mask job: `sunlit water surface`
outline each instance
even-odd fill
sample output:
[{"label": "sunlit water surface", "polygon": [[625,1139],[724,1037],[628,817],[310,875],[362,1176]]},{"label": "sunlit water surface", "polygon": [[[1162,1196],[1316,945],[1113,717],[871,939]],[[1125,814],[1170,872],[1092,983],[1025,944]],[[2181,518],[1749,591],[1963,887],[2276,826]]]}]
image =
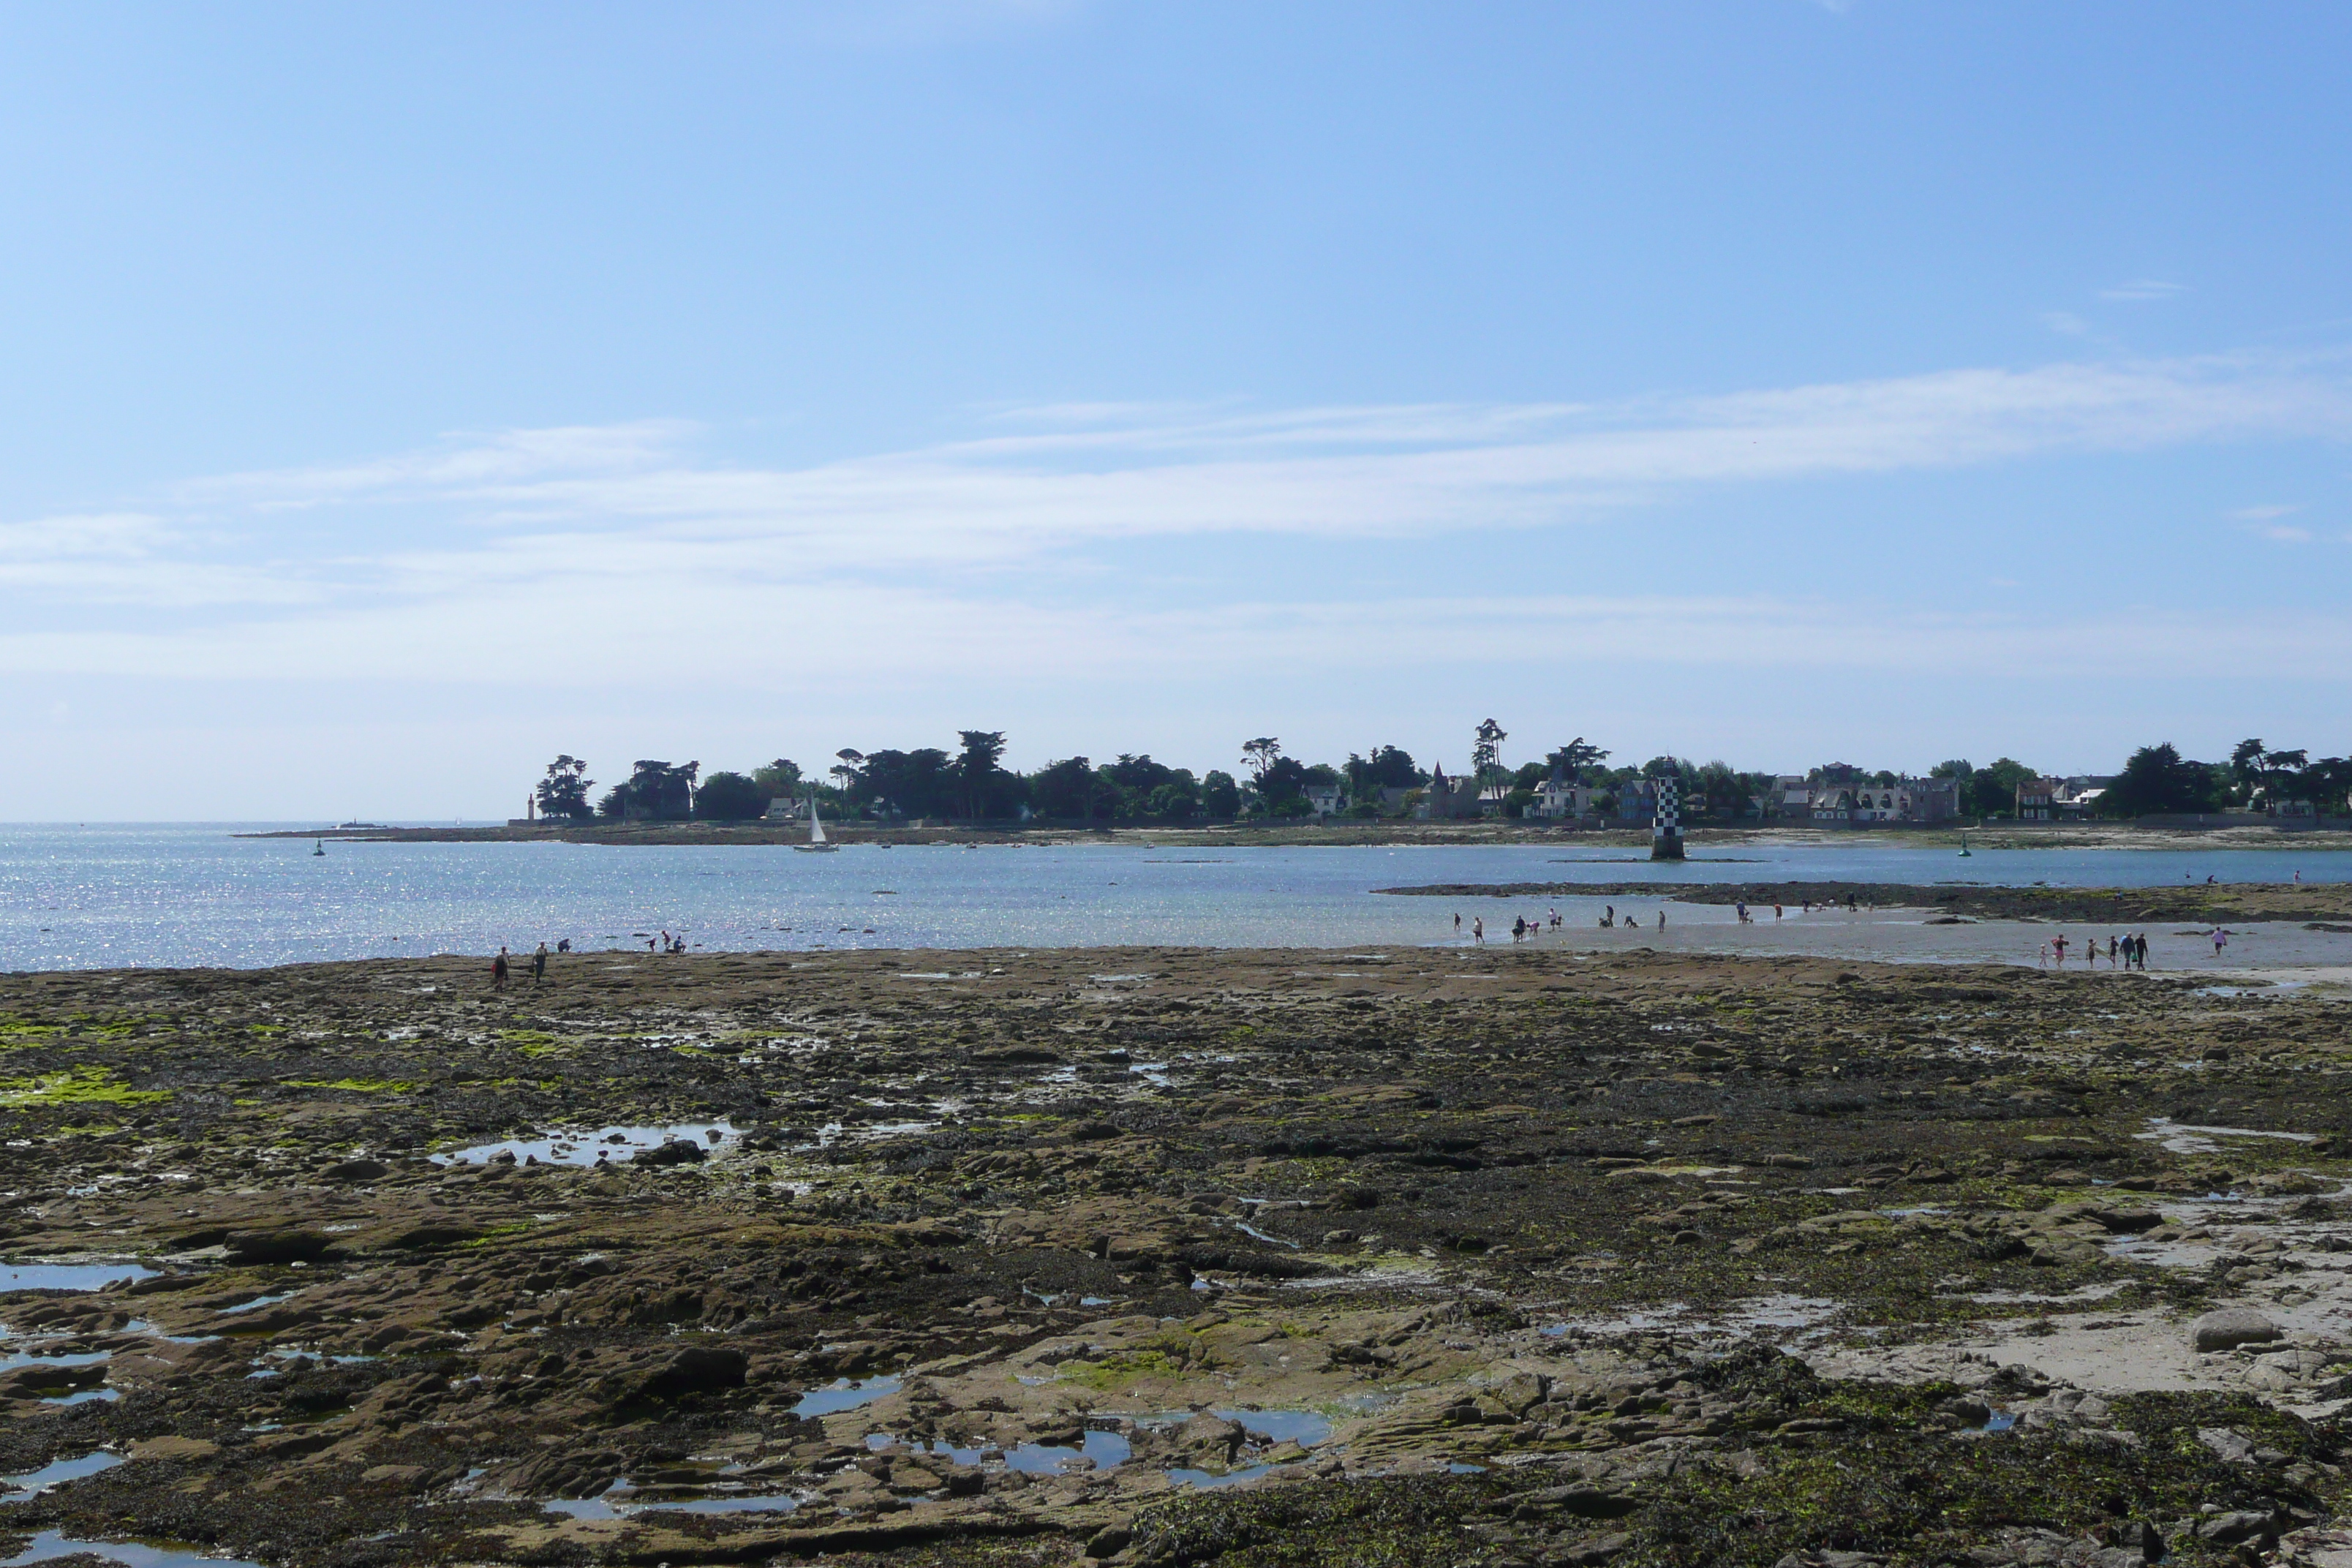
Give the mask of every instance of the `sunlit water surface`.
[{"label": "sunlit water surface", "polygon": [[[1136,944],[1321,948],[1454,942],[1454,914],[1503,942],[1511,918],[1559,909],[1564,925],[1543,942],[1575,946],[1654,945],[1892,956],[2034,958],[2017,927],[1923,928],[1889,916],[1797,915],[1741,929],[1727,906],[1675,905],[1664,934],[1654,931],[1655,900],[1437,900],[1379,895],[1377,888],[1427,883],[1841,880],[2175,887],[2213,874],[2227,881],[2352,880],[2352,855],[2310,850],[1980,849],[1963,860],[1949,844],[1769,845],[1703,849],[1684,864],[1652,863],[1636,848],[1587,845],[1282,847],[1090,846],[847,847],[835,855],[802,855],[784,846],[610,847],[549,843],[375,843],[240,838],[232,825],[0,826],[0,970],[145,965],[260,966],[286,963],[517,950],[569,938],[576,949],[645,948],[665,930],[706,951],[873,948],[1046,948]],[[2270,931],[2210,962],[2177,938],[2175,959],[2209,967],[2352,962],[2352,938]],[[1638,912],[1642,929],[1596,929],[1605,902]]]}]

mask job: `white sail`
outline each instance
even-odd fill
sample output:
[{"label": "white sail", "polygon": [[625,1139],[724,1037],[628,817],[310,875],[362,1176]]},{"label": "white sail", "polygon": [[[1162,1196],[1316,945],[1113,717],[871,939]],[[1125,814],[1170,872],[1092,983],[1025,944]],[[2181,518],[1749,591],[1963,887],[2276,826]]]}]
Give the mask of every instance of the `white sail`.
[{"label": "white sail", "polygon": [[812,795],[810,805],[811,844],[815,845],[824,845],[827,840],[819,817],[816,799]]}]

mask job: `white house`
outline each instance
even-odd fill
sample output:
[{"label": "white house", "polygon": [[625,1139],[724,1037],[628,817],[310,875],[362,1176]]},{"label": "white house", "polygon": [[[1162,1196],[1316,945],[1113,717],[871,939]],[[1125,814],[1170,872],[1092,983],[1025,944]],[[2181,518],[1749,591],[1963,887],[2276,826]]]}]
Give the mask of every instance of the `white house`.
[{"label": "white house", "polygon": [[1544,781],[1536,793],[1536,799],[1527,806],[1527,816],[1552,819],[1562,819],[1581,817],[1591,814],[1594,790],[1555,774]]},{"label": "white house", "polygon": [[1337,815],[1348,808],[1349,800],[1343,784],[1309,784],[1304,790],[1305,798],[1318,816],[1328,816]]}]

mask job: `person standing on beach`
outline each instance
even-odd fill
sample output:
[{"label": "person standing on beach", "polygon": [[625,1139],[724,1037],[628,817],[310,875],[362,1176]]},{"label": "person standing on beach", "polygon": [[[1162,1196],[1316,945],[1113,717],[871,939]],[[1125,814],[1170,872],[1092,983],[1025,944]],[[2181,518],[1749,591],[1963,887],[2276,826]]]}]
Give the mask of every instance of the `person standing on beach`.
[{"label": "person standing on beach", "polygon": [[1458,938],[1462,928],[1462,918],[1457,910],[1453,917],[1453,928]]},{"label": "person standing on beach", "polygon": [[547,945],[542,940],[538,944],[531,962],[532,975],[535,987],[543,982],[549,957]]},{"label": "person standing on beach", "polygon": [[1482,944],[1484,940],[1483,924],[1483,916],[1473,918],[1473,941]]},{"label": "person standing on beach", "polygon": [[2147,969],[2149,945],[2144,931],[2137,936],[2136,946],[2138,966],[2144,973]]},{"label": "person standing on beach", "polygon": [[2214,955],[2216,959],[2221,957],[2227,944],[2228,934],[2224,929],[2217,925],[2211,932]]},{"label": "person standing on beach", "polygon": [[2063,932],[2056,935],[2053,940],[2052,945],[2054,952],[2056,965],[2062,969],[2064,962],[2067,941]]},{"label": "person standing on beach", "polygon": [[1776,923],[1783,918],[1784,911],[1782,904],[1776,902],[1774,906]]},{"label": "person standing on beach", "polygon": [[2117,955],[2119,948],[2118,939],[2111,933],[2108,944],[2107,956],[2111,970],[2117,966]]},{"label": "person standing on beach", "polygon": [[509,961],[508,949],[502,945],[494,959],[492,969],[491,989],[501,991],[507,987],[509,977]]}]

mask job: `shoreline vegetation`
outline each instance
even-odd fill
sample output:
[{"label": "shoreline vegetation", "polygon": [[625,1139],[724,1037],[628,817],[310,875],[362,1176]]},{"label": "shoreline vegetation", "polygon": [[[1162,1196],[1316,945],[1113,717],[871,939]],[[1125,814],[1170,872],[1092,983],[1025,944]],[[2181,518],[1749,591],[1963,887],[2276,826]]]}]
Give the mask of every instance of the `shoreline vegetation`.
[{"label": "shoreline vegetation", "polygon": [[[1583,828],[1538,821],[1499,819],[1426,822],[1392,819],[1107,826],[1066,822],[883,826],[827,818],[828,837],[841,845],[1208,846],[1242,847],[1514,845],[1625,848],[1644,859],[1652,838],[1648,828]],[[1821,827],[1775,826],[1686,829],[1683,836],[1694,860],[1706,860],[1705,850],[1767,846],[1888,845],[1958,847],[1963,831],[1973,849],[2179,848],[2352,850],[2352,831],[2332,821],[2327,827],[2234,823],[2211,826],[2115,822],[2000,823],[1983,828],[1949,824]],[[422,843],[539,842],[615,846],[802,844],[807,842],[807,826],[798,820],[618,822],[599,819],[572,823],[340,826],[240,833],[234,837]]]}]

